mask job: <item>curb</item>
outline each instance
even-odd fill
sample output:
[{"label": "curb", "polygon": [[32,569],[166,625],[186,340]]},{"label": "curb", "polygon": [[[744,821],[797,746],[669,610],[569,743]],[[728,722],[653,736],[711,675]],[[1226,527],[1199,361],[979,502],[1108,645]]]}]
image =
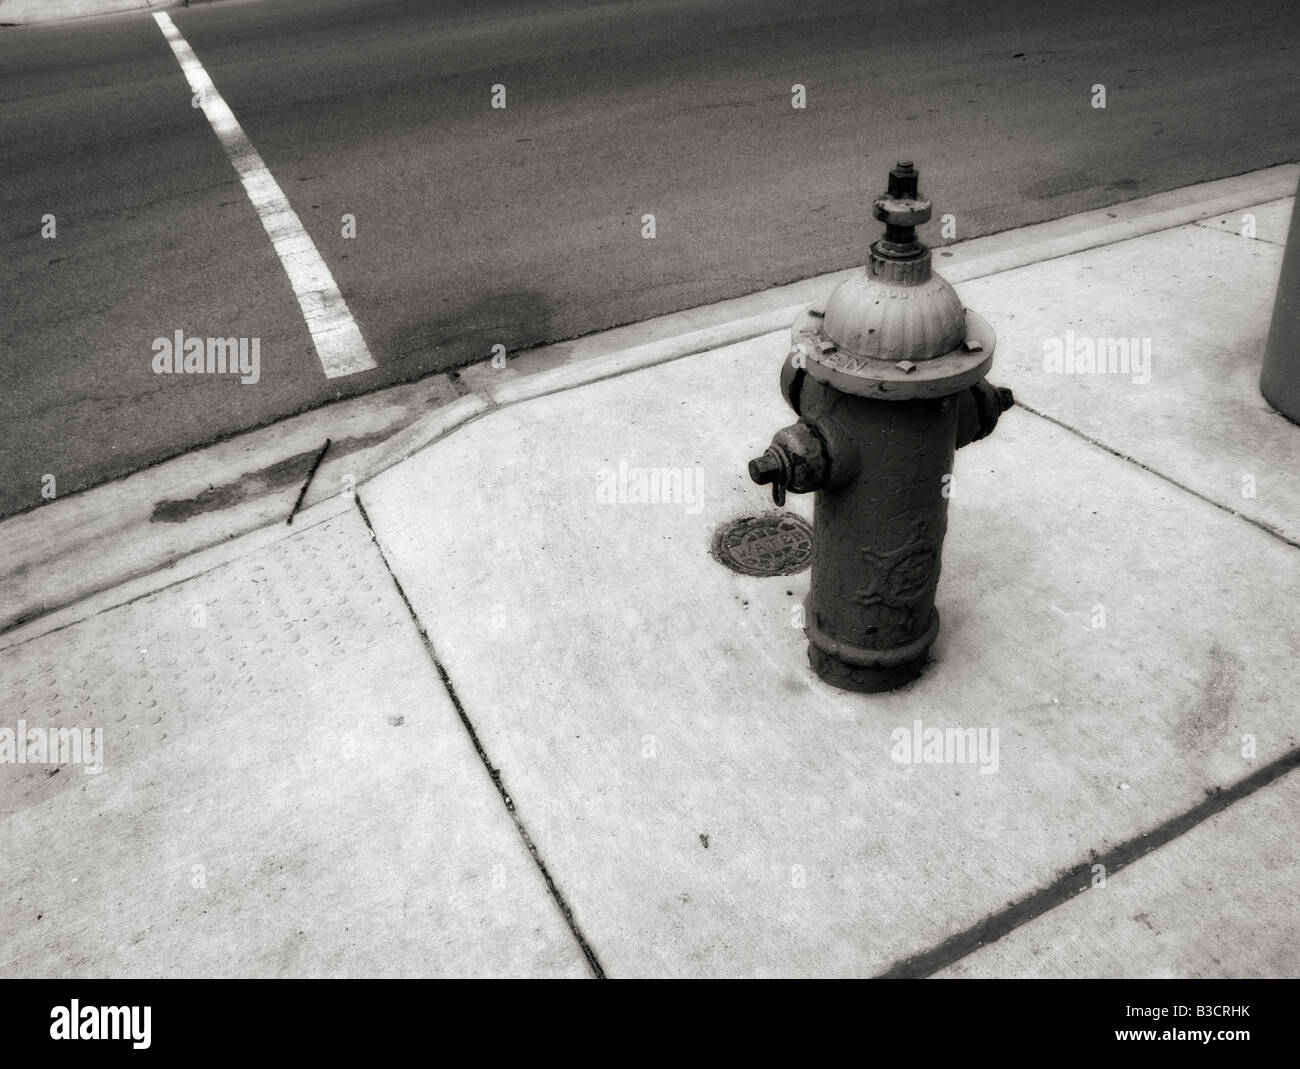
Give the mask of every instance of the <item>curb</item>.
[{"label": "curb", "polygon": [[[394,387],[316,410],[183,455],[108,484],[86,490],[0,522],[0,556],[8,562],[3,578],[10,595],[0,613],[0,649],[46,633],[83,616],[156,589],[249,551],[246,544],[222,545],[256,531],[259,545],[290,536],[311,522],[305,513],[294,527],[283,524],[303,481],[264,479],[265,472],[287,470],[328,437],[351,445],[331,452],[305,494],[304,508],[351,499],[357,486],[470,422],[506,406],[565,391],[787,329],[798,312],[861,268],[852,268],[521,353],[500,370],[486,361],[409,386]],[[940,272],[954,285],[1293,196],[1300,166],[1285,164],[934,249]],[[232,487],[244,488],[231,507],[206,505]],[[185,522],[158,523],[159,508],[171,507]]]}]

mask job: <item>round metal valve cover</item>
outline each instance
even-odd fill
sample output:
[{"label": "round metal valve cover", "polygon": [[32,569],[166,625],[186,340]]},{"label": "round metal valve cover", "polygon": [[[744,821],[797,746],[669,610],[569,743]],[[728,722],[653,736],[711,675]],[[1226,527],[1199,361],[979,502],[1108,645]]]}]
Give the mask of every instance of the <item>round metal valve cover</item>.
[{"label": "round metal valve cover", "polygon": [[796,574],[811,565],[813,533],[812,526],[796,513],[775,511],[758,516],[746,516],[723,525],[715,532],[711,551],[715,558],[737,573],[752,576],[773,576]]}]

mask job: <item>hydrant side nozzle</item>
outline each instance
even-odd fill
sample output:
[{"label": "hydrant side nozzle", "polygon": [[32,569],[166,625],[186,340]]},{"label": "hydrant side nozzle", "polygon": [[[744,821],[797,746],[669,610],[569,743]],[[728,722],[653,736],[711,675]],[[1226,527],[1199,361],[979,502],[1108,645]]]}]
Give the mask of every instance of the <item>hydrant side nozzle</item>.
[{"label": "hydrant side nozzle", "polygon": [[982,379],[958,395],[957,435],[956,446],[960,448],[986,437],[996,428],[1000,415],[1014,405],[1014,399],[1010,388],[994,386]]},{"label": "hydrant side nozzle", "polygon": [[748,466],[751,479],[760,485],[771,484],[774,503],[780,507],[784,504],[786,492],[807,493],[820,489],[826,485],[829,471],[829,458],[825,441],[814,426],[803,419],[776,432],[770,445],[764,454],[750,461]]}]

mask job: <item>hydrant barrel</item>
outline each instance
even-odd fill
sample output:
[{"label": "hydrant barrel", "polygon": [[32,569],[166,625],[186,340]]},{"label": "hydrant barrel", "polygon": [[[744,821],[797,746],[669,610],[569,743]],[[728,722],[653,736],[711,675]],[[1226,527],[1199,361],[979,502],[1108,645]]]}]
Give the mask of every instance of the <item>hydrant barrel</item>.
[{"label": "hydrant barrel", "polygon": [[952,471],[956,442],[957,406],[950,397],[886,403],[827,391],[815,402],[804,391],[808,415],[819,413],[825,403],[863,461],[857,476],[832,491],[818,493],[815,504],[812,576],[805,612],[810,661],[820,678],[844,689],[869,692],[893,689],[919,676],[940,627],[934,603],[940,572],[940,555],[947,524],[947,477]]}]

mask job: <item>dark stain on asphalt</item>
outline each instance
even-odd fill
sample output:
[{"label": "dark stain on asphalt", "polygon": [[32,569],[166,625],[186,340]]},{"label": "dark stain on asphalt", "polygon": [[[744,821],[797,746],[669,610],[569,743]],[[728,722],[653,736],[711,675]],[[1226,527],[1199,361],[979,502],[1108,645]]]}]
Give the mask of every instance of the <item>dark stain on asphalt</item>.
[{"label": "dark stain on asphalt", "polygon": [[438,370],[450,366],[460,366],[491,358],[494,344],[502,344],[508,352],[562,340],[551,328],[554,308],[543,292],[532,290],[511,290],[464,301],[460,308],[443,308],[444,318],[433,318],[420,326],[400,332],[394,345],[397,360],[415,368]]},{"label": "dark stain on asphalt", "polygon": [[1020,190],[1022,195],[1039,199],[1048,199],[1071,195],[1097,188],[1099,184],[1092,173],[1083,170],[1050,174],[1039,180],[1028,184]]},{"label": "dark stain on asphalt", "polygon": [[706,851],[709,847],[709,836],[704,833],[699,833],[699,839]]},{"label": "dark stain on asphalt", "polygon": [[[149,518],[152,523],[180,523],[205,513],[221,510],[302,482],[320,450],[314,449],[292,455],[267,467],[241,474],[237,479],[219,486],[211,486],[192,498],[163,500],[156,503]],[[338,440],[331,443],[331,454],[336,458],[381,442],[394,433],[394,429]]]}]

